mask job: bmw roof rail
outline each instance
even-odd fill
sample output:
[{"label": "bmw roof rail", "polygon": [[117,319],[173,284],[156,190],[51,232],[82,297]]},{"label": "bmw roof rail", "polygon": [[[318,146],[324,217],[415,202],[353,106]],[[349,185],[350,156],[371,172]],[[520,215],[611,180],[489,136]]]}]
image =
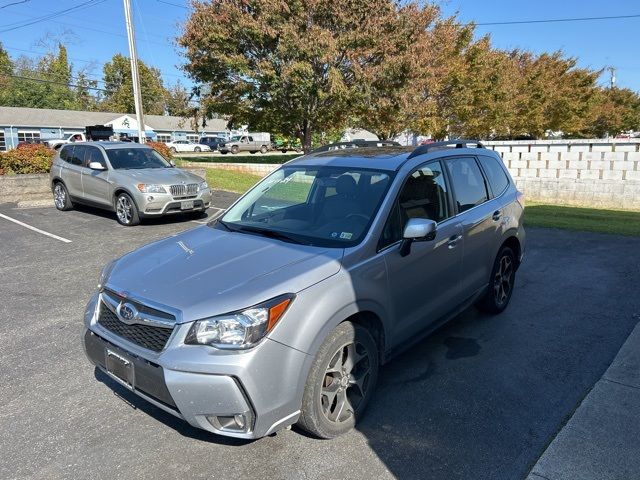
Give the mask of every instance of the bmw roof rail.
[{"label": "bmw roof rail", "polygon": [[431,150],[439,150],[451,148],[469,148],[469,145],[475,145],[476,148],[485,148],[481,142],[477,140],[457,139],[454,140],[435,142],[419,146],[409,155],[407,159],[410,159],[420,155],[428,153]]},{"label": "bmw roof rail", "polygon": [[335,150],[339,150],[355,148],[370,147],[377,147],[400,146],[399,142],[387,140],[355,140],[348,142],[340,142],[324,145],[312,151],[311,153],[318,153],[330,151]]}]

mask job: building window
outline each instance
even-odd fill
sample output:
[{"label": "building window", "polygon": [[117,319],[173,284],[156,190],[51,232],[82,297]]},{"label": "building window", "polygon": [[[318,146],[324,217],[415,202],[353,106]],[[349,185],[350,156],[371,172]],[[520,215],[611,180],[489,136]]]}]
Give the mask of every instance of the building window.
[{"label": "building window", "polygon": [[171,135],[169,134],[157,134],[157,138],[156,141],[166,143],[171,141]]},{"label": "building window", "polygon": [[20,142],[35,143],[34,140],[39,140],[40,138],[40,132],[38,131],[20,131],[19,129],[18,134],[18,141]]},{"label": "building window", "polygon": [[193,142],[197,143],[199,140],[199,135],[195,134],[187,134],[187,140]]},{"label": "building window", "polygon": [[6,144],[4,131],[0,131],[0,151],[5,151],[6,149]]}]

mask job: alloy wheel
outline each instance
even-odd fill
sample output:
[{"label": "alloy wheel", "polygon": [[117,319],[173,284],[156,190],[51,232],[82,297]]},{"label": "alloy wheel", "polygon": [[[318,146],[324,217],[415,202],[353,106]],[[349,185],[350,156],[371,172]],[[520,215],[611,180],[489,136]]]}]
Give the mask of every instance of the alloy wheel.
[{"label": "alloy wheel", "polygon": [[508,300],[513,284],[513,279],[514,271],[512,258],[508,255],[504,255],[500,260],[500,264],[494,278],[494,292],[496,304],[503,305]]},{"label": "alloy wheel", "polygon": [[336,423],[342,423],[354,415],[368,391],[371,372],[370,352],[365,348],[363,343],[355,342],[346,344],[339,348],[332,357],[326,369],[321,390],[321,408],[324,415],[329,421]]},{"label": "alloy wheel", "polygon": [[123,224],[130,224],[132,217],[132,206],[130,201],[128,197],[123,195],[118,198],[116,212],[119,219]]},{"label": "alloy wheel", "polygon": [[66,202],[66,193],[64,188],[61,183],[57,183],[54,188],[54,200],[55,206],[59,209],[64,209]]}]

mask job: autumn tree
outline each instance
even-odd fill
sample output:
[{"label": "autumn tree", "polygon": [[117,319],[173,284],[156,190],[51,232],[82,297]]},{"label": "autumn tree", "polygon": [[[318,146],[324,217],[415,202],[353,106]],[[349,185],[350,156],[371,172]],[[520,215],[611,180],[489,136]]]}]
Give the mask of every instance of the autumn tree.
[{"label": "autumn tree", "polygon": [[400,5],[390,0],[336,0],[329,2],[321,0],[255,0],[244,2],[225,0],[210,2],[194,0],[194,10],[178,40],[188,60],[186,70],[196,81],[208,84],[212,92],[204,100],[208,112],[228,115],[235,124],[247,123],[254,128],[264,128],[297,136],[309,151],[314,133],[338,129],[347,125],[351,117],[381,119],[372,127],[384,134],[400,129],[400,125],[386,126],[406,99],[402,92],[412,78],[411,66],[418,62],[416,43],[421,46],[420,36],[436,15],[434,7],[409,4]]},{"label": "autumn tree", "polygon": [[[115,54],[110,61],[103,66],[104,88],[104,100],[101,107],[105,110],[132,114],[135,110],[130,59],[120,54]],[[162,115],[164,111],[166,92],[164,88],[160,72],[157,68],[147,66],[144,62],[138,60],[138,67],[141,89],[142,102],[144,113]]]},{"label": "autumn tree", "polygon": [[589,135],[602,138],[607,135],[614,136],[623,132],[640,130],[640,97],[637,92],[624,88],[615,88],[600,89],[597,91],[593,109],[589,123]]}]

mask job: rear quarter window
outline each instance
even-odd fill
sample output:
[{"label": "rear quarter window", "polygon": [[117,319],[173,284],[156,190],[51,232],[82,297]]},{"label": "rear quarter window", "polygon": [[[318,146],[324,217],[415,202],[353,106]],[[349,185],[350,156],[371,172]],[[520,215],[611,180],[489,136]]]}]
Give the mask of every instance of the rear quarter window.
[{"label": "rear quarter window", "polygon": [[503,193],[507,188],[509,184],[509,179],[501,164],[500,166],[501,161],[494,157],[484,156],[478,156],[479,160],[485,173],[494,197],[496,197]]}]

